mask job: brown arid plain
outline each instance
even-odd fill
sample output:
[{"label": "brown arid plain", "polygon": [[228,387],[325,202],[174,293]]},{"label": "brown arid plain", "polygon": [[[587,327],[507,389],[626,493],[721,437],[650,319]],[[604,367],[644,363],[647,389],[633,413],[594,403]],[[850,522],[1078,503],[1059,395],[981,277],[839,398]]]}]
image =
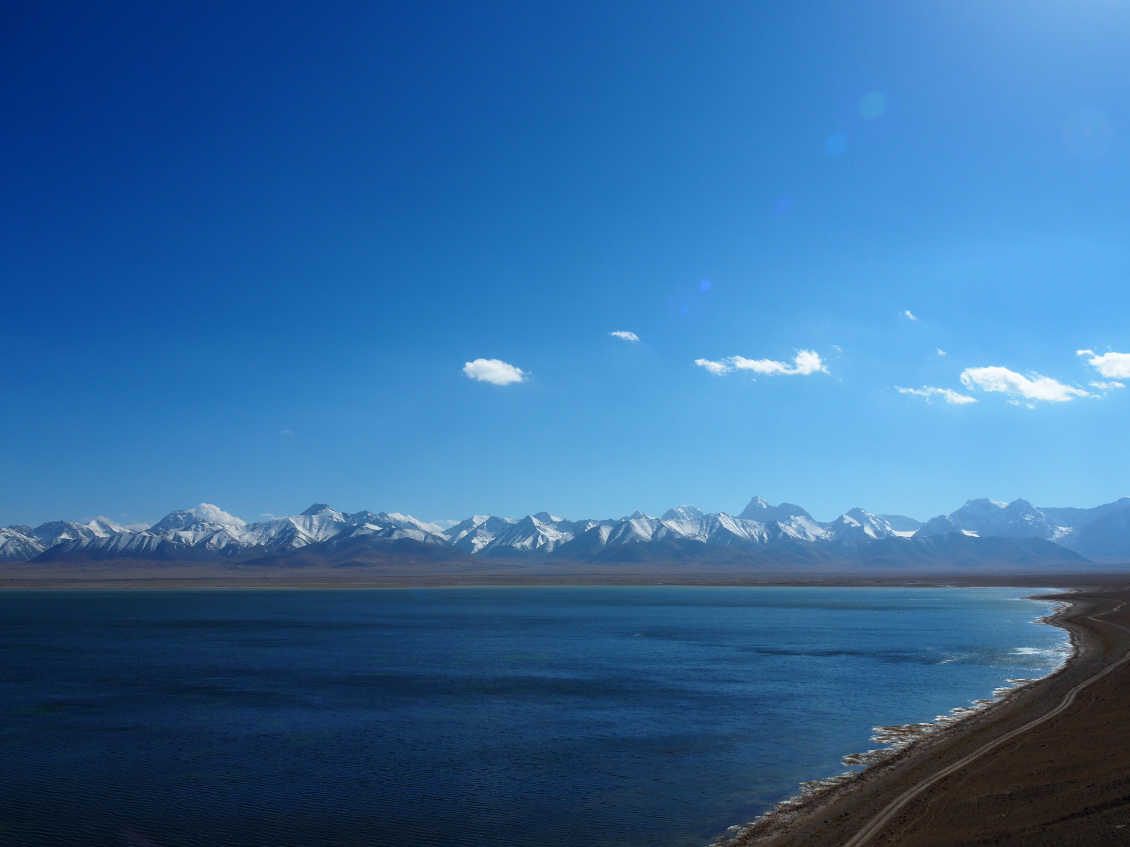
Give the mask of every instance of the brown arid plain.
[{"label": "brown arid plain", "polygon": [[250,579],[247,574],[203,575],[198,570],[170,568],[143,574],[108,568],[98,574],[58,572],[48,579],[36,578],[24,567],[0,571],[0,588],[157,589],[286,588],[327,589],[459,585],[677,584],[711,585],[1002,586],[1035,589],[1054,587],[1062,592],[1047,596],[1065,604],[1050,620],[1070,633],[1075,653],[1057,673],[1019,689],[972,716],[931,734],[864,770],[855,777],[763,817],[727,842],[727,847],[953,847],[975,845],[1018,847],[1091,847],[1130,844],[1130,573],[933,576],[816,576],[709,574],[667,572],[531,574],[518,568],[468,574],[297,572],[280,569]]}]

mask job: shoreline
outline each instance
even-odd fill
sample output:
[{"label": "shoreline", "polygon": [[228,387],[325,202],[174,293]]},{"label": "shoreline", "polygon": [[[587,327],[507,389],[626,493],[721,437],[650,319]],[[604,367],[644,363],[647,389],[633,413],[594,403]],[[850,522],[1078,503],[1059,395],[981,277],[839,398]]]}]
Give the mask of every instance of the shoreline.
[{"label": "shoreline", "polygon": [[883,778],[889,769],[929,746],[946,744],[947,736],[961,731],[966,723],[997,709],[1006,709],[1015,696],[1066,671],[1081,653],[1081,645],[1075,632],[1062,624],[1075,604],[1069,599],[1078,588],[1054,588],[1056,595],[1029,595],[1016,598],[1050,602],[1055,608],[1030,622],[1063,628],[1067,636],[1067,651],[1062,661],[1043,676],[1030,679],[1005,680],[1011,684],[994,689],[992,697],[971,701],[973,705],[953,707],[948,714],[936,716],[932,721],[913,724],[873,727],[872,741],[884,746],[860,753],[848,753],[842,760],[844,767],[860,766],[864,769],[798,783],[800,791],[780,801],[749,823],[732,826],[708,847],[749,847],[760,843],[793,824],[797,818],[818,813],[848,791],[866,790],[866,782]]},{"label": "shoreline", "polygon": [[1043,620],[1068,632],[1071,652],[1060,668],[1034,682],[1010,690],[1006,696],[920,739],[827,790],[811,793],[784,814],[768,812],[717,843],[730,847],[871,847],[881,843],[912,847],[951,847],[955,844],[991,843],[1000,847],[1049,847],[1066,843],[1123,845],[1130,826],[1130,711],[1123,705],[1130,700],[1130,574],[1007,574],[963,576],[953,574],[859,575],[801,579],[765,574],[739,579],[710,574],[675,580],[666,575],[623,574],[619,579],[562,578],[455,581],[447,574],[431,580],[418,575],[396,580],[258,579],[234,585],[227,579],[76,579],[16,582],[0,573],[0,591],[47,590],[353,589],[474,586],[621,585],[939,587],[1055,588],[1053,593],[1024,594],[1061,605]]},{"label": "shoreline", "polygon": [[840,784],[804,796],[790,808],[771,810],[720,844],[730,847],[838,847],[893,843],[905,847],[982,843],[1029,847],[1067,843],[1124,844],[1123,830],[1130,830],[1130,796],[1126,796],[1127,772],[1130,768],[1130,713],[1123,709],[1130,683],[1130,579],[1108,577],[1099,584],[1057,579],[1062,593],[1037,597],[1064,604],[1045,621],[1068,631],[1072,653],[1057,671],[1012,691],[991,705],[924,737]]}]

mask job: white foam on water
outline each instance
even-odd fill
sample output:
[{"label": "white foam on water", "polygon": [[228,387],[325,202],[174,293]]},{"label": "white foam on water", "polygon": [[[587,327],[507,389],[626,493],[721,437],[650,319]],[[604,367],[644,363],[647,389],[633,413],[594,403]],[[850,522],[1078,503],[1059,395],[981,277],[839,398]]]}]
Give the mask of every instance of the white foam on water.
[{"label": "white foam on water", "polygon": [[[841,760],[847,770],[835,776],[799,783],[799,793],[775,804],[766,812],[747,824],[728,827],[726,835],[712,843],[709,847],[724,847],[748,831],[759,822],[768,818],[785,815],[799,807],[815,795],[826,792],[857,778],[869,768],[893,757],[919,741],[969,718],[1002,701],[1022,688],[1053,674],[1063,668],[1074,653],[1075,647],[1068,636],[1063,646],[1048,649],[1026,647],[1016,648],[1011,651],[1014,655],[1030,655],[1059,656],[1061,660],[1042,677],[1007,679],[1008,685],[994,689],[992,697],[973,701],[970,706],[954,707],[949,714],[936,716],[933,721],[913,724],[873,727],[872,741],[882,746],[860,753],[849,754]],[[1070,606],[1066,601],[1040,601],[1054,607],[1053,611],[1030,622],[1053,625],[1049,619]],[[961,657],[956,656],[941,660],[938,664],[951,663]],[[1028,597],[1016,598],[1032,602]]]}]

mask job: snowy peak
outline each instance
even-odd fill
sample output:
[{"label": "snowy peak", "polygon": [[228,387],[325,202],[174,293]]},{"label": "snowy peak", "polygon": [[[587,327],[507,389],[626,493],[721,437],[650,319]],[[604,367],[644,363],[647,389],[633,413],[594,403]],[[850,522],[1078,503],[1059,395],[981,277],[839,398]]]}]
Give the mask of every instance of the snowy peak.
[{"label": "snowy peak", "polygon": [[928,521],[916,531],[915,537],[928,537],[957,532],[962,532],[962,527],[960,523],[951,516],[944,515],[940,515]]},{"label": "snowy peak", "polygon": [[994,519],[1008,504],[1003,502],[984,498],[968,500],[961,508],[950,514],[956,521],[964,525],[968,524],[970,529],[976,529],[979,524],[985,521]]},{"label": "snowy peak", "polygon": [[859,508],[853,508],[832,522],[828,529],[837,540],[860,540],[886,538],[895,535],[894,531],[885,519]]},{"label": "snowy peak", "polygon": [[30,528],[21,526],[0,528],[0,562],[17,562],[28,561],[41,553],[46,549]]},{"label": "snowy peak", "polygon": [[531,516],[542,523],[553,524],[567,523],[566,519],[552,515],[548,512],[542,511]]},{"label": "snowy peak", "polygon": [[666,521],[697,521],[707,516],[703,511],[692,505],[683,505],[670,509],[661,516],[661,520]]},{"label": "snowy peak", "polygon": [[478,557],[585,557],[622,555],[641,559],[663,549],[682,556],[695,545],[788,548],[799,555],[800,546],[845,542],[850,549],[877,541],[913,535],[921,540],[947,534],[1052,541],[1085,556],[1102,557],[1104,561],[1130,561],[1130,497],[1090,509],[1036,507],[1022,498],[1009,503],[984,499],[970,500],[952,514],[939,516],[924,524],[908,517],[878,515],[856,507],[828,523],[818,522],[802,507],[785,503],[775,506],[755,496],[740,516],[706,513],[691,505],[676,506],[657,519],[640,510],[620,519],[571,521],[544,511],[519,519],[477,514],[446,530],[399,512],[339,512],[320,502],[299,515],[280,517],[249,524],[213,505],[202,503],[194,508],[173,511],[146,530],[134,531],[101,517],[86,523],[51,521],[34,528],[23,526],[0,527],[0,562],[50,561],[66,558],[190,561],[242,561],[323,545],[315,550],[402,541],[441,546]]},{"label": "snowy peak", "polygon": [[915,534],[920,537],[956,532],[973,535],[1019,539],[1035,538],[1054,542],[1082,555],[1092,557],[1099,561],[1130,561],[1130,531],[1121,532],[1116,528],[1130,517],[1130,497],[1089,509],[1071,508],[1042,508],[1020,498],[1009,503],[982,498],[968,501],[953,513],[936,517],[926,523]]},{"label": "snowy peak", "polygon": [[186,529],[199,520],[193,512],[185,510],[175,510],[167,515],[149,528],[150,533],[161,534],[168,532]]},{"label": "snowy peak", "polygon": [[772,521],[782,522],[794,517],[813,519],[811,515],[801,507],[791,503],[782,503],[777,506],[773,506],[760,497],[754,496],[738,517],[744,520],[750,520],[765,523]]}]

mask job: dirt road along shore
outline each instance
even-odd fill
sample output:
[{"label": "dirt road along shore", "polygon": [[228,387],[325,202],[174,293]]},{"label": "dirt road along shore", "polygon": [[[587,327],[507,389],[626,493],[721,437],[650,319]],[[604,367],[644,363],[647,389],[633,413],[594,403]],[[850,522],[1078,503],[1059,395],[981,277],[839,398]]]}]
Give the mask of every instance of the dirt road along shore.
[{"label": "dirt road along shore", "polygon": [[904,754],[865,773],[859,780],[812,800],[788,816],[767,819],[734,842],[735,847],[949,847],[960,845],[996,845],[1022,847],[1130,845],[1130,577],[1123,575],[1076,585],[1070,609],[1056,617],[1074,638],[1078,654],[1062,671],[1011,696],[1007,701],[922,743]]}]

